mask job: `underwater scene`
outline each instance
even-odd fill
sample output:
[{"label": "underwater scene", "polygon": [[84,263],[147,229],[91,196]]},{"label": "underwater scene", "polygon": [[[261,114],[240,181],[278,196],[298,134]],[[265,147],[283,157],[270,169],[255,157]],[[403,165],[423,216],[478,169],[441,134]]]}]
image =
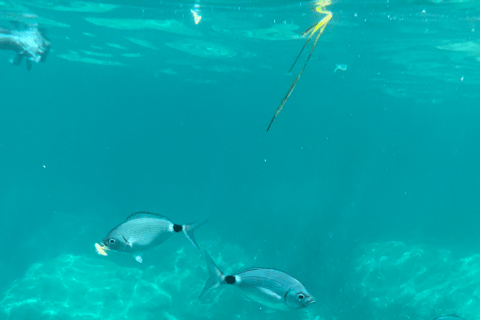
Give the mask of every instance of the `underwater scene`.
[{"label": "underwater scene", "polygon": [[0,320],[387,320],[480,320],[480,0],[188,0],[0,0],[0,214]]}]

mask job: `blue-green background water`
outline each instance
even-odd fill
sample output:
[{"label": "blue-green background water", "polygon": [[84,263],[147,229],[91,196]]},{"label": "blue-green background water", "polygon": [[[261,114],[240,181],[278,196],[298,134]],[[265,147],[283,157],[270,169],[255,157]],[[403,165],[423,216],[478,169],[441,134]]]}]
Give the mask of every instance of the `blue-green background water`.
[{"label": "blue-green background water", "polygon": [[[160,252],[150,252],[141,266],[128,256],[97,257],[92,245],[135,210],[162,213],[179,223],[210,219],[196,234],[199,243],[216,242],[217,254],[228,254],[227,243],[242,249],[243,255],[233,254],[228,258],[241,260],[285,270],[302,280],[317,299],[312,312],[326,319],[376,319],[376,306],[357,290],[362,280],[358,259],[369,254],[368,245],[396,241],[415,246],[451,251],[453,258],[473,256],[478,252],[479,213],[479,117],[480,79],[479,2],[377,1],[336,1],[327,8],[334,14],[294,92],[267,134],[265,129],[303,62],[290,74],[286,73],[305,41],[296,37],[319,18],[310,2],[282,1],[200,2],[203,20],[196,26],[190,13],[194,2],[103,2],[119,6],[105,12],[75,11],[76,2],[0,2],[4,26],[13,15],[31,12],[51,22],[46,25],[53,49],[46,63],[34,65],[32,72],[7,64],[12,52],[1,52],[0,159],[0,244],[0,291],[5,292],[36,263],[45,264],[65,254],[113,261],[115,268],[161,268],[182,246],[199,272],[198,286],[208,278],[201,256],[181,237],[163,244]],[[189,35],[162,30],[104,27],[85,19],[177,20],[189,29]],[[451,313],[464,307],[470,297],[443,292]],[[296,313],[259,315],[269,319],[305,319],[304,309]],[[439,316],[439,302],[427,312],[415,314],[415,308],[408,309],[409,317]],[[390,319],[405,319],[404,311],[385,310]],[[437,270],[437,281],[444,284],[449,275]],[[155,48],[137,45],[126,38],[146,41]],[[259,29],[277,28],[265,38],[259,35]],[[436,265],[434,253],[419,264]],[[349,65],[346,71],[333,72],[338,63]],[[222,304],[208,311],[213,320]],[[412,300],[402,297],[401,305],[410,305]],[[135,53],[140,57],[123,57],[122,53]],[[111,47],[107,43],[119,44],[123,49]],[[94,61],[73,61],[91,57]],[[239,310],[231,310],[232,319]]]}]

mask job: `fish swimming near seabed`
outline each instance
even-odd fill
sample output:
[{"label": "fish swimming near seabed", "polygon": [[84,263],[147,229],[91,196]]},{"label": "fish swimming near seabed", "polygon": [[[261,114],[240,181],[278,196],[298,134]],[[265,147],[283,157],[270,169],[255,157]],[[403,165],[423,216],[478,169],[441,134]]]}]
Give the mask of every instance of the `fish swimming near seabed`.
[{"label": "fish swimming near seabed", "polygon": [[435,320],[463,320],[462,318],[454,314],[449,314],[451,315],[441,316],[434,319]]},{"label": "fish swimming near seabed", "polygon": [[301,282],[288,274],[280,270],[264,268],[253,268],[231,275],[225,275],[215,264],[207,252],[205,252],[206,261],[210,276],[205,285],[200,297],[200,299],[216,288],[225,285],[233,286],[240,290],[247,298],[275,310],[292,310],[304,308],[311,304],[315,303],[314,297],[309,293]]},{"label": "fish swimming near seabed", "polygon": [[141,263],[142,259],[139,252],[144,251],[157,246],[164,242],[176,233],[182,232],[193,245],[197,248],[199,247],[195,238],[193,231],[205,223],[207,220],[197,223],[187,224],[183,225],[175,224],[168,218],[158,214],[146,212],[137,212],[130,215],[125,222],[119,225],[109,232],[107,236],[102,241],[101,245],[96,244],[97,254],[106,255],[106,250],[110,250],[128,253],[132,253],[137,261]]},{"label": "fish swimming near seabed", "polygon": [[38,28],[38,24],[28,24],[15,21],[12,24],[11,28],[4,28],[0,27],[0,50],[11,50],[17,53],[9,62],[13,65],[20,65],[25,57],[26,60],[27,70],[30,71],[34,63],[45,62],[50,51],[51,42],[49,40],[46,36],[44,29]]}]

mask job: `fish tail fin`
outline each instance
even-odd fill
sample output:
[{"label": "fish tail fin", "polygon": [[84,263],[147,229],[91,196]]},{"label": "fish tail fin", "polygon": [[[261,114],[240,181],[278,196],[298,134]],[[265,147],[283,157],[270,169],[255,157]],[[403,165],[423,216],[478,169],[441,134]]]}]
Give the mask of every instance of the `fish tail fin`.
[{"label": "fish tail fin", "polygon": [[33,60],[29,58],[26,60],[26,62],[27,70],[30,71],[31,71],[33,64]]},{"label": "fish tail fin", "polygon": [[200,249],[194,235],[193,231],[208,221],[209,220],[203,220],[205,221],[189,224],[184,225],[182,229],[185,235],[190,242],[198,249]]},{"label": "fish tail fin", "polygon": [[22,63],[24,56],[23,54],[19,53],[17,53],[14,57],[10,59],[10,63],[13,65],[20,65]]},{"label": "fish tail fin", "polygon": [[201,299],[211,291],[217,288],[224,283],[224,275],[222,271],[218,268],[208,253],[208,252],[205,251],[205,257],[209,273],[209,277],[205,284],[205,285],[199,297]]}]

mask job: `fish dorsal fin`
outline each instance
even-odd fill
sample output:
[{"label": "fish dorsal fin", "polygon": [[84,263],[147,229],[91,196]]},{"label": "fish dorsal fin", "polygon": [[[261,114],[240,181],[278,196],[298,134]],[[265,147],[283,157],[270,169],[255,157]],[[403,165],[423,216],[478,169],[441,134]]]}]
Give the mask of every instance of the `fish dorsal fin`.
[{"label": "fish dorsal fin", "polygon": [[132,220],[145,218],[149,218],[164,219],[169,220],[168,218],[162,215],[154,213],[146,212],[136,212],[127,217],[126,221]]}]

